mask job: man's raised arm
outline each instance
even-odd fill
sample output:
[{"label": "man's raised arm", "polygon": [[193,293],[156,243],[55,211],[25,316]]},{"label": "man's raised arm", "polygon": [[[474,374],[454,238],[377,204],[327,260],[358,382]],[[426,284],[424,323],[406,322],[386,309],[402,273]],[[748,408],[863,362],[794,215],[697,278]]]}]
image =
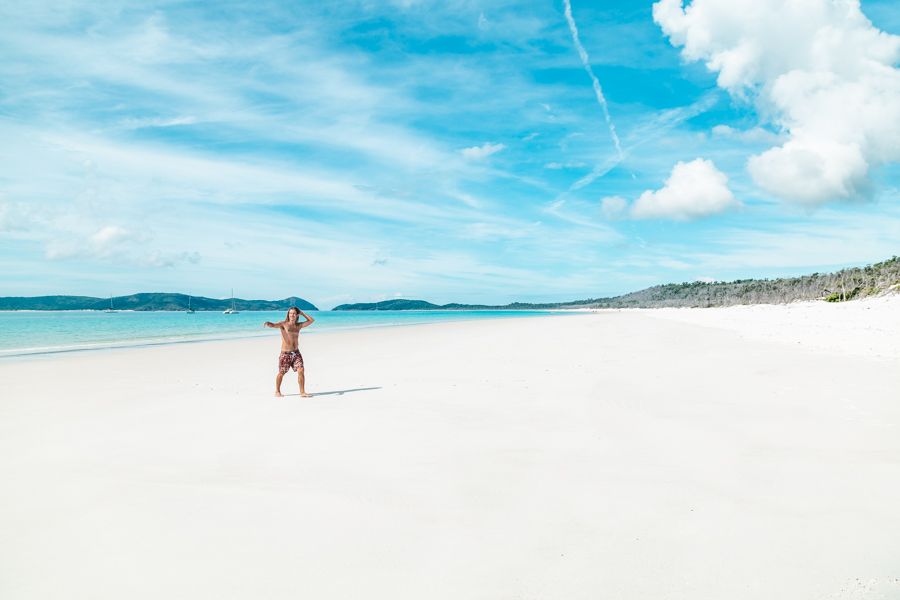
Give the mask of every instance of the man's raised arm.
[{"label": "man's raised arm", "polygon": [[300,328],[308,327],[310,325],[314,322],[313,318],[303,311],[298,309],[301,315],[305,317],[306,321],[302,323],[299,324]]},{"label": "man's raised arm", "polygon": [[273,328],[280,328],[284,325],[284,321],[279,322],[275,322],[275,323],[268,321],[264,323],[264,327]]}]

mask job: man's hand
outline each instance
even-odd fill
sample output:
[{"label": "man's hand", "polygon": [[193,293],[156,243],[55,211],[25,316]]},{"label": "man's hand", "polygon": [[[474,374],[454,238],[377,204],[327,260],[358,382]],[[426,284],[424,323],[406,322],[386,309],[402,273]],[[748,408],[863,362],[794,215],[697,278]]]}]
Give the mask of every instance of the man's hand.
[{"label": "man's hand", "polygon": [[268,321],[264,323],[264,327],[273,328],[277,327],[278,326],[274,323]]},{"label": "man's hand", "polygon": [[306,319],[304,322],[299,324],[300,328],[306,327],[313,323],[314,319],[306,313],[298,308],[299,313]]}]

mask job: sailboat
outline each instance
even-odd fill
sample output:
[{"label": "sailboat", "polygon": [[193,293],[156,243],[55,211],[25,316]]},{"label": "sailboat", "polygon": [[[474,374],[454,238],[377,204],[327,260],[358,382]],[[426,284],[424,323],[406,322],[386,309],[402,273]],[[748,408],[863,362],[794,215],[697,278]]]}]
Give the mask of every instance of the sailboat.
[{"label": "sailboat", "polygon": [[224,311],[223,310],[223,314],[239,314],[239,312],[235,308],[234,295],[233,290],[232,288],[231,298],[232,302],[232,306]]},{"label": "sailboat", "polygon": [[105,313],[116,313],[117,311],[113,309],[113,300],[112,295],[109,300],[110,300],[110,304],[109,308],[104,310]]},{"label": "sailboat", "polygon": [[191,296],[188,297],[189,302],[188,303],[188,307],[186,311],[184,311],[188,314],[192,314],[196,312],[191,308]]}]

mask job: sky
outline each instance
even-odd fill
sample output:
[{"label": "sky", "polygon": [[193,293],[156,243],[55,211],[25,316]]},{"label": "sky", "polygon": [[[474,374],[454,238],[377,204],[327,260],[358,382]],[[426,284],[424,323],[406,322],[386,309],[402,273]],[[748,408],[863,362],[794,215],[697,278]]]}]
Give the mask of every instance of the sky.
[{"label": "sky", "polygon": [[341,303],[413,298],[438,302],[564,301],[615,295],[661,283],[788,276],[871,263],[900,253],[900,9],[893,0],[739,0],[583,1],[371,0],[320,2],[37,0],[0,7],[0,296],[59,294],[106,296],[152,291],[273,299],[297,295],[325,309]]}]

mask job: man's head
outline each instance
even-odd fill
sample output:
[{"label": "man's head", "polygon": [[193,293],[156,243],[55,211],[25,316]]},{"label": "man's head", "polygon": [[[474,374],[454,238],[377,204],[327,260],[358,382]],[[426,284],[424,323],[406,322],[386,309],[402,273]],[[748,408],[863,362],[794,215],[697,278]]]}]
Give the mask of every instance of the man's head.
[{"label": "man's head", "polygon": [[298,307],[293,306],[289,308],[287,315],[287,321],[294,323],[298,320],[300,312]]}]

